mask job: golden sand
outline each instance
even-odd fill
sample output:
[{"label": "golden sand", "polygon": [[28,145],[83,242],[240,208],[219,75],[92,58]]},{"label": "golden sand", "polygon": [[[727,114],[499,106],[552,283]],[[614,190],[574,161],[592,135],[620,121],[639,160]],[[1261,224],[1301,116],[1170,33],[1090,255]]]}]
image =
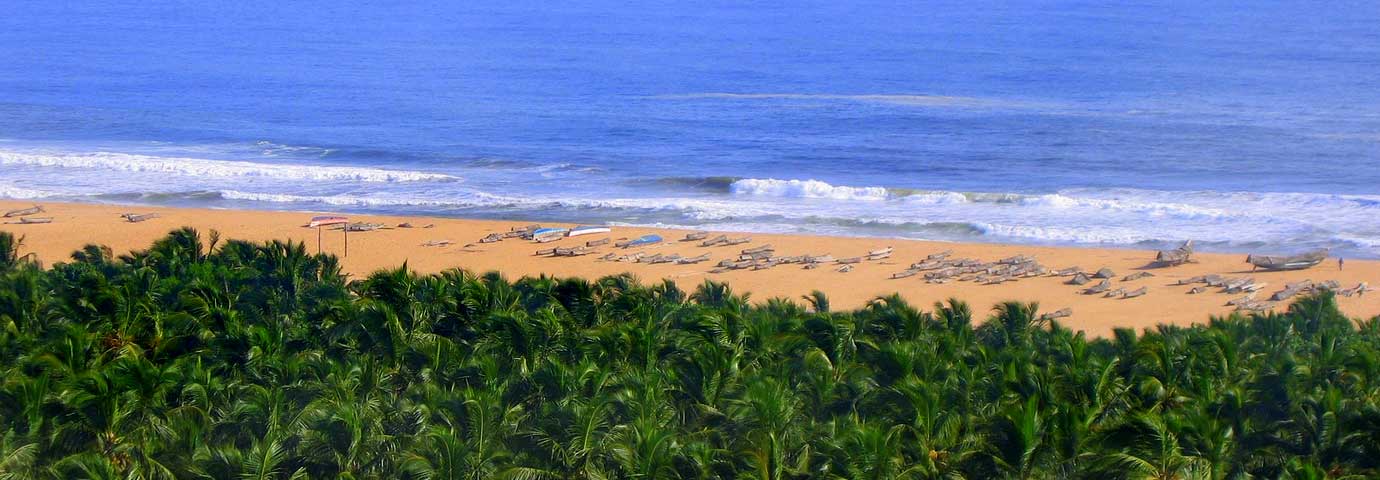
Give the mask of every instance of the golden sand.
[{"label": "golden sand", "polygon": [[[573,237],[542,245],[514,238],[492,244],[477,244],[480,237],[533,222],[362,215],[350,215],[350,221],[415,226],[349,234],[349,253],[343,260],[344,270],[356,277],[404,263],[422,274],[458,267],[478,272],[496,270],[511,278],[540,275],[590,278],[628,272],[647,282],[670,278],[688,290],[707,279],[728,282],[736,293],[748,292],[755,301],[779,296],[796,299],[816,289],[827,293],[835,309],[856,308],[880,295],[898,293],[922,309],[951,296],[964,300],[980,311],[1005,300],[1038,301],[1043,313],[1071,307],[1073,314],[1059,322],[1092,335],[1107,335],[1116,327],[1148,328],[1160,323],[1187,325],[1233,311],[1225,302],[1242,295],[1220,294],[1216,288],[1200,294],[1188,294],[1189,286],[1172,285],[1178,280],[1200,275],[1249,276],[1269,284],[1258,294],[1263,300],[1289,282],[1334,280],[1349,288],[1361,282],[1380,286],[1380,261],[1347,260],[1344,272],[1333,259],[1306,271],[1253,273],[1241,254],[1197,254],[1195,263],[1169,268],[1144,269],[1155,254],[1145,250],[1054,247],[799,235],[751,234],[751,244],[699,248],[698,242],[678,242],[687,231],[616,226],[612,233]],[[256,241],[284,239],[306,242],[310,251],[316,251],[318,231],[303,226],[314,213],[202,209],[87,204],[43,203],[54,223],[29,225],[1,224],[0,229],[25,237],[24,252],[34,252],[45,265],[67,260],[72,251],[92,243],[110,246],[117,254],[148,247],[152,241],[181,226],[220,231],[223,237]],[[918,276],[892,280],[890,275],[933,253],[952,249],[953,255],[990,261],[1022,254],[1032,256],[1052,270],[1078,266],[1090,272],[1106,266],[1116,273],[1113,288],[1149,288],[1145,296],[1127,299],[1080,294],[1081,287],[1066,285],[1067,277],[1038,277],[987,286],[964,281],[932,285]],[[890,259],[863,262],[845,274],[830,266],[807,270],[798,265],[782,265],[767,269],[709,273],[720,260],[736,257],[740,250],[770,244],[782,256],[829,254],[837,258],[855,257],[882,247],[895,247]],[[659,233],[667,241],[637,250],[690,257],[710,252],[711,261],[691,265],[627,263],[599,260],[607,252],[629,253],[606,244],[594,254],[580,257],[535,257],[537,249],[580,246],[591,240],[633,238],[648,233]],[[1380,292],[1357,297],[1339,297],[1339,304],[1350,316],[1366,318],[1380,314]],[[329,253],[344,254],[343,232],[326,230],[320,246]],[[158,213],[161,217],[138,223],[125,222],[120,213]],[[33,206],[32,202],[0,201],[0,211]],[[1143,270],[1155,276],[1124,282],[1121,277]],[[443,246],[422,245],[447,240],[455,243]]]}]

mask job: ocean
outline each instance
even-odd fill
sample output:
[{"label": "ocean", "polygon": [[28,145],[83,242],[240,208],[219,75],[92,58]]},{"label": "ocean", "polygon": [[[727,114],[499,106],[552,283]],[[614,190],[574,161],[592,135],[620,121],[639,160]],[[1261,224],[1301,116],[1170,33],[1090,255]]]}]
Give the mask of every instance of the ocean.
[{"label": "ocean", "polygon": [[92,2],[10,2],[0,22],[0,197],[11,199],[454,216],[966,241],[1154,248],[1194,239],[1202,250],[1279,253],[1326,247],[1350,257],[1380,258],[1380,27],[1380,5],[1373,2],[1179,2],[987,1],[901,2],[408,2],[404,5],[348,5],[341,2]]}]

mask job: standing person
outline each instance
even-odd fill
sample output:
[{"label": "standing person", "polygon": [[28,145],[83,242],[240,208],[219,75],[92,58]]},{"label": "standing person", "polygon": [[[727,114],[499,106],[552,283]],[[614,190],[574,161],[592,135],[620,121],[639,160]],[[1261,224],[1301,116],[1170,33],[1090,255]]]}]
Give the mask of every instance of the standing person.
[{"label": "standing person", "polygon": [[1338,258],[1338,263],[1339,271],[1343,269],[1344,263],[1344,259],[1341,257]]}]

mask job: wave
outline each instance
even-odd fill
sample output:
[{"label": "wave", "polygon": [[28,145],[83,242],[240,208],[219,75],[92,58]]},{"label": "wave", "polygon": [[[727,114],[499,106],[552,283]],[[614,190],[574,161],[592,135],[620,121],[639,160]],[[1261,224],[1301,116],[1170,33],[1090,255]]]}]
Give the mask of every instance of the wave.
[{"label": "wave", "polygon": [[286,165],[250,162],[155,156],[102,152],[76,154],[68,153],[38,154],[0,151],[0,165],[69,168],[82,168],[111,170],[125,172],[171,174],[180,176],[229,178],[244,177],[258,177],[281,180],[388,182],[457,181],[459,177],[439,173],[371,168],[310,165]]},{"label": "wave", "polygon": [[729,193],[733,184],[743,177],[723,176],[707,176],[705,177],[668,177],[634,180],[628,183],[635,185],[649,185],[676,188],[686,188],[721,193]]},{"label": "wave", "polygon": [[1113,199],[1075,197],[1063,194],[1048,194],[1021,198],[1020,203],[1027,206],[1044,207],[1059,209],[1068,209],[1077,208],[1139,213],[1155,216],[1171,216],[1181,218],[1216,218],[1234,216],[1236,215],[1223,209],[1197,206],[1181,203],[1170,203]]},{"label": "wave", "polygon": [[50,198],[62,196],[60,193],[21,187],[9,184],[0,184],[0,198],[22,200]]},{"label": "wave", "polygon": [[880,187],[858,187],[836,186],[816,180],[741,179],[730,184],[730,193],[741,195],[799,198],[820,198],[842,200],[886,200],[891,196],[887,189]]}]

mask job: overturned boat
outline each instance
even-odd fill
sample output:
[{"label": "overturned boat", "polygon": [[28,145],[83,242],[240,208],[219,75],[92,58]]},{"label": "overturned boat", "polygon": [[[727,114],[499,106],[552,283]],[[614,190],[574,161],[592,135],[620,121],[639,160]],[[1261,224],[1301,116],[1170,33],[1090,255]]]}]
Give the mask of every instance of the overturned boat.
[{"label": "overturned boat", "polygon": [[1310,268],[1319,264],[1326,259],[1329,253],[1329,249],[1320,249],[1310,252],[1289,256],[1248,255],[1247,262],[1252,264],[1255,268],[1269,270],[1300,270]]}]

